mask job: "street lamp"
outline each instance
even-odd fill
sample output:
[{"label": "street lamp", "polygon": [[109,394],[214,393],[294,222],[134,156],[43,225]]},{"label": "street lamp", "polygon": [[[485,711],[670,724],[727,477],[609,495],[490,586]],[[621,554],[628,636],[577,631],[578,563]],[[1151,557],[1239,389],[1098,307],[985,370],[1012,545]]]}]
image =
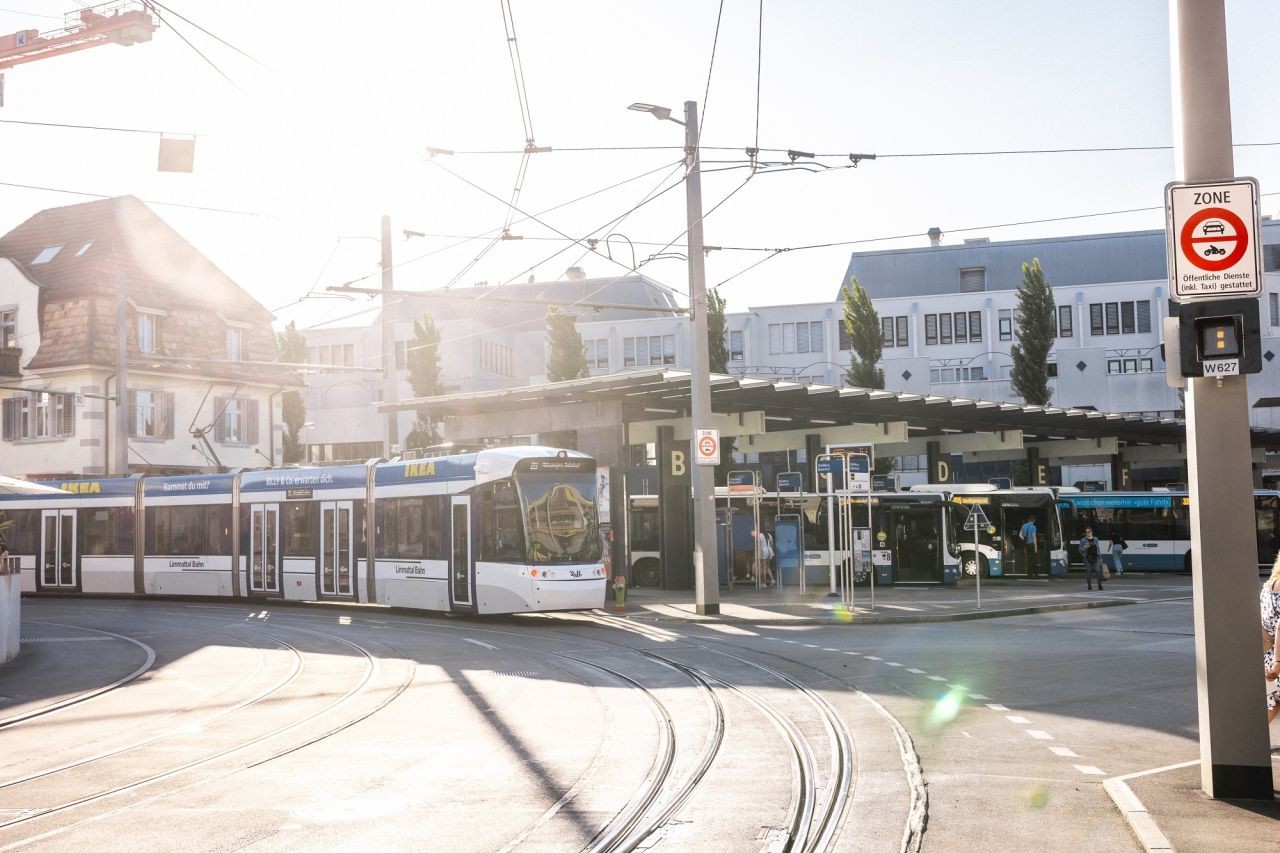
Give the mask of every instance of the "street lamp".
[{"label": "street lamp", "polygon": [[[657,119],[675,122],[685,127],[686,195],[689,294],[690,319],[693,325],[694,357],[691,372],[691,437],[696,437],[698,428],[711,428],[709,344],[707,326],[698,123],[696,101],[685,101],[684,121],[673,118],[670,109],[652,104],[633,103],[627,109],[651,114]],[[693,570],[695,582],[695,608],[699,615],[719,614],[718,544],[715,538],[714,466],[695,464],[692,471],[693,493]]]}]

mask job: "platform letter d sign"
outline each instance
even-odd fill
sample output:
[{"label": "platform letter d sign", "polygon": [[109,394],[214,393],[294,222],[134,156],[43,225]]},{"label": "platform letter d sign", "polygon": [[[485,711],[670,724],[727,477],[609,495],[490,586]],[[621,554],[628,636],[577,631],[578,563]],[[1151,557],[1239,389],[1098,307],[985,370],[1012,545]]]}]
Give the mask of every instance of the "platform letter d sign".
[{"label": "platform letter d sign", "polygon": [[940,458],[936,460],[936,483],[948,483],[951,479],[951,473],[949,464],[946,459]]}]

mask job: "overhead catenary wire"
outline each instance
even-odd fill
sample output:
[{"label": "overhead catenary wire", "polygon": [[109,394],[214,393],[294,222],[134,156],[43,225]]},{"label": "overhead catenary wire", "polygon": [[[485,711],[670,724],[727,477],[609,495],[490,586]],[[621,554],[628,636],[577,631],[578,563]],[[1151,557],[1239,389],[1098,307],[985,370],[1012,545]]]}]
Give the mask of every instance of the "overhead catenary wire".
[{"label": "overhead catenary wire", "polygon": [[764,0],[759,0],[758,7],[757,61],[755,111],[755,127],[753,149],[759,152],[759,135],[760,113],[762,54],[763,32],[763,6]]},{"label": "overhead catenary wire", "polygon": [[156,0],[147,0],[150,4],[161,9],[179,19],[185,22],[216,41],[267,70],[272,72],[272,69],[253,56],[192,20]]},{"label": "overhead catenary wire", "polygon": [[708,109],[709,93],[714,69],[720,29],[724,5],[724,0],[720,0],[718,8],[710,56],[709,64],[702,102],[702,108],[700,116],[698,129],[700,135],[705,124],[705,120]]},{"label": "overhead catenary wire", "polygon": [[144,0],[144,4],[157,19],[177,35],[183,42],[232,86],[238,93],[242,91],[232,78],[227,75],[218,65],[196,46],[181,32],[171,24],[162,16],[153,0]]}]

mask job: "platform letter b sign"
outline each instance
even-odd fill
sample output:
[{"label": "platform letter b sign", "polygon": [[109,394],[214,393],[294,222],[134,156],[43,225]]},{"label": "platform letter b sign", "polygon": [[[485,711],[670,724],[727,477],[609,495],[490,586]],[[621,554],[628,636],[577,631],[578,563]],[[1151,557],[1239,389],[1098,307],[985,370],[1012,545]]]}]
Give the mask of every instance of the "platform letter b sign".
[{"label": "platform letter b sign", "polygon": [[674,450],[671,453],[671,475],[675,477],[681,477],[685,475],[686,471],[686,464],[685,455],[682,451]]}]

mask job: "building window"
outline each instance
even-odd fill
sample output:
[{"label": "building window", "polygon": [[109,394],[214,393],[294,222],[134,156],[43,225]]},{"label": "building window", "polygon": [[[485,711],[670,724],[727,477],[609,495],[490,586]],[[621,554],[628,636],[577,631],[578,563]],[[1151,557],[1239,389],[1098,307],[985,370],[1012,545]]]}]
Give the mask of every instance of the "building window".
[{"label": "building window", "polygon": [[732,362],[742,362],[745,360],[743,335],[743,331],[730,331],[728,334],[728,344],[729,360]]},{"label": "building window", "polygon": [[513,375],[512,348],[489,340],[481,340],[481,369],[488,372],[504,375]]},{"label": "building window", "polygon": [[[137,389],[129,391],[130,403],[128,412],[129,426],[129,434],[136,437],[159,438],[173,438],[173,393],[153,390]],[[220,411],[220,407],[216,407],[215,412]]]},{"label": "building window", "polygon": [[852,348],[851,338],[843,320],[837,322],[838,336],[838,346],[841,351],[850,351]]},{"label": "building window", "polygon": [[1068,305],[1063,306],[1057,306],[1056,323],[1058,337],[1067,338],[1073,337],[1072,307]]},{"label": "building window", "polygon": [[882,343],[883,347],[888,348],[894,347],[894,329],[892,316],[881,318],[882,332]]},{"label": "building window", "polygon": [[675,350],[675,335],[666,335],[662,337],[662,363],[665,365],[673,365],[676,363]]},{"label": "building window", "polygon": [[926,345],[934,345],[938,344],[938,315],[934,314],[927,314],[925,317],[925,329]]},{"label": "building window", "polygon": [[952,314],[941,314],[939,317],[939,339],[941,344],[951,344],[953,341],[952,324]]},{"label": "building window", "polygon": [[[17,347],[16,322],[16,310],[8,310],[0,312],[0,349],[4,349]],[[1274,304],[1274,294],[1273,296],[1273,306]]]},{"label": "building window", "polygon": [[967,367],[938,367],[930,368],[930,380],[932,384],[939,384],[957,382],[986,381],[987,377],[983,366],[971,366]]},{"label": "building window", "polygon": [[781,325],[783,326],[783,353],[796,353],[796,335],[795,324],[791,323],[786,323]]},{"label": "building window", "polygon": [[40,251],[36,257],[31,261],[31,265],[40,265],[45,264],[53,260],[63,247],[63,244],[46,247]]},{"label": "building window", "polygon": [[881,317],[883,347],[888,348],[909,346],[909,316],[903,315],[893,317]]},{"label": "building window", "polygon": [[343,364],[346,366],[354,366],[354,344],[344,344],[342,350]]},{"label": "building window", "polygon": [[216,410],[221,413],[215,422],[215,440],[221,443],[232,444],[256,444],[258,440],[258,400],[230,397],[215,398]]},{"label": "building window", "polygon": [[999,309],[998,316],[999,330],[999,340],[1004,341],[1010,341],[1013,337],[1013,318],[1011,309]]},{"label": "building window", "polygon": [[240,361],[242,354],[242,339],[241,330],[237,328],[228,328],[226,331],[226,356],[229,361]]},{"label": "building window", "polygon": [[594,339],[584,341],[584,354],[588,368],[605,370],[609,370],[609,343],[607,339]]},{"label": "building window", "polygon": [[825,352],[824,327],[823,323],[819,321],[809,322],[810,353],[820,353]]},{"label": "building window", "polygon": [[75,422],[74,395],[33,392],[3,400],[3,439],[10,441],[32,438],[56,438],[74,436]]},{"label": "building window", "polygon": [[1273,327],[1280,327],[1280,294],[1268,293],[1270,314],[1270,325]]},{"label": "building window", "polygon": [[1143,333],[1151,333],[1151,306],[1149,300],[1097,303],[1090,304],[1090,332],[1092,336]]},{"label": "building window", "polygon": [[960,292],[964,293],[985,291],[985,268],[969,268],[960,270]]},{"label": "building window", "polygon": [[773,324],[769,325],[770,354],[784,354],[822,352],[824,348],[822,325],[820,322],[808,322]]},{"label": "building window", "polygon": [[954,338],[956,343],[964,343],[968,341],[967,314],[964,312],[957,312],[954,316]]},{"label": "building window", "polygon": [[782,329],[781,324],[770,324],[768,328],[769,346],[769,354],[774,355],[782,354]]},{"label": "building window", "polygon": [[1047,376],[1050,378],[1056,378],[1058,375],[1058,365],[1054,362],[1050,362],[1046,364],[1047,372]]},{"label": "building window", "polygon": [[896,347],[907,347],[909,344],[909,317],[904,315],[895,318],[896,343]]},{"label": "building window", "polygon": [[157,320],[156,315],[140,312],[137,316],[137,341],[139,352],[154,353],[156,349],[156,330]]},{"label": "building window", "polygon": [[624,346],[623,361],[623,367],[631,367],[636,365],[636,354],[635,339],[629,337],[624,339],[623,344]]},{"label": "building window", "polygon": [[623,366],[675,365],[675,335],[623,338]]},{"label": "building window", "polygon": [[969,336],[970,342],[978,343],[982,341],[982,315],[980,311],[970,311],[968,324],[969,328]]}]

